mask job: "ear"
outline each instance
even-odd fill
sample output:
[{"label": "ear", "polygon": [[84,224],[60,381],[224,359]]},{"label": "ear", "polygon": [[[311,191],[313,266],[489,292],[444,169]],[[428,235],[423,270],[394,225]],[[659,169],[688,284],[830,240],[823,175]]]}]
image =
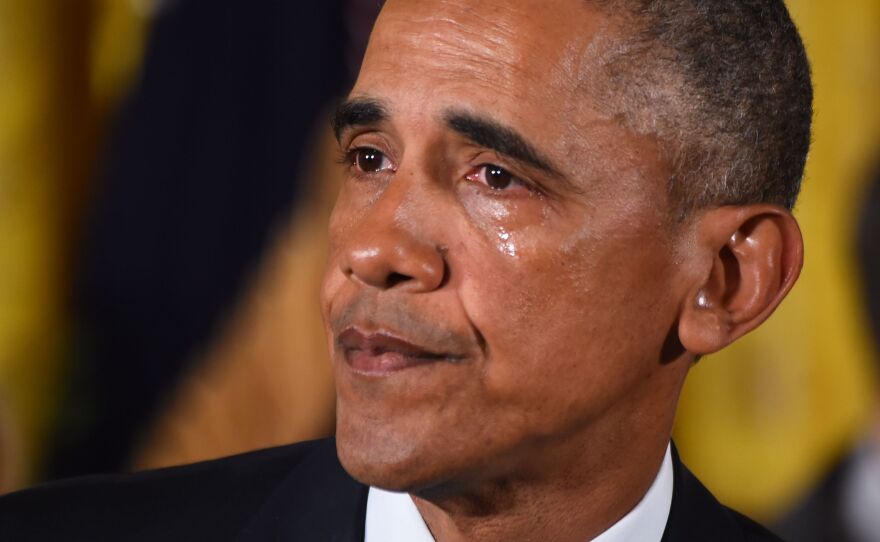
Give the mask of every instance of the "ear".
[{"label": "ear", "polygon": [[708,210],[696,219],[695,263],[702,268],[699,276],[684,302],[678,324],[679,340],[686,350],[697,355],[711,354],[725,347],[758,326],[769,317],[790,290],[798,277],[803,263],[803,239],[796,220],[788,210],[774,205],[726,206]]}]

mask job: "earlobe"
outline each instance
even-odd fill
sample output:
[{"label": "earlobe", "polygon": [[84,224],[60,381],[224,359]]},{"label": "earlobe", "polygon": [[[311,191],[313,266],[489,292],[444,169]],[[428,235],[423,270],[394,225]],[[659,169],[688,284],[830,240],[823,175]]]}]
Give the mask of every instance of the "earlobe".
[{"label": "earlobe", "polygon": [[705,269],[685,300],[679,317],[679,339],[686,350],[697,355],[709,354],[721,349],[758,326],[769,317],[792,287],[800,271],[803,260],[803,241],[795,219],[785,208],[769,205],[753,205],[737,207],[724,207],[704,212],[697,222],[698,242],[696,261],[707,262]]},{"label": "earlobe", "polygon": [[720,293],[719,282],[724,277],[716,268],[716,264],[706,284],[691,295],[682,310],[678,325],[679,339],[685,350],[696,355],[703,355],[715,352],[731,342],[731,332],[732,328],[728,313],[720,303],[724,295]]}]

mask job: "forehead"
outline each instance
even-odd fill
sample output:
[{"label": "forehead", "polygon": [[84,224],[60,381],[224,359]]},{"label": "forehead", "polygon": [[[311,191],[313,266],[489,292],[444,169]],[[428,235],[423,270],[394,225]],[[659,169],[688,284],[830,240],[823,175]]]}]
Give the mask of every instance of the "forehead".
[{"label": "forehead", "polygon": [[451,100],[466,96],[471,105],[492,107],[495,111],[503,98],[515,101],[522,106],[541,104],[540,110],[544,116],[552,112],[570,114],[571,107],[583,107],[585,103],[580,87],[584,77],[589,75],[594,39],[603,31],[605,19],[578,0],[389,0],[382,12],[371,40],[356,89],[380,89],[403,102],[432,103],[446,96]]}]

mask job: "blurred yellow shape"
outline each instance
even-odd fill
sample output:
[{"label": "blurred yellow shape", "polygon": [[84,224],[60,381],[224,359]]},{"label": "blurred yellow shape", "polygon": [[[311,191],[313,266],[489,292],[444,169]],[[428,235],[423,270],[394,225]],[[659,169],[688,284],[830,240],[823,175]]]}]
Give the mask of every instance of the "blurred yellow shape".
[{"label": "blurred yellow shape", "polygon": [[130,2],[112,0],[67,2],[54,0],[0,0],[0,425],[0,491],[23,485],[36,474],[59,396],[64,347],[69,336],[65,320],[65,293],[69,280],[70,260],[78,239],[76,228],[92,174],[93,163],[104,120],[139,62],[143,21],[132,11]]},{"label": "blurred yellow shape", "polygon": [[703,360],[692,372],[683,396],[675,436],[685,461],[723,502],[759,519],[772,519],[808,488],[863,430],[872,412],[875,389],[871,348],[863,318],[857,272],[853,261],[854,223],[867,173],[880,156],[880,4],[877,0],[844,0],[837,2],[791,0],[787,3],[803,34],[813,67],[816,91],[814,141],[800,203],[796,211],[806,239],[806,262],[800,282],[778,312],[758,331],[722,353]]}]

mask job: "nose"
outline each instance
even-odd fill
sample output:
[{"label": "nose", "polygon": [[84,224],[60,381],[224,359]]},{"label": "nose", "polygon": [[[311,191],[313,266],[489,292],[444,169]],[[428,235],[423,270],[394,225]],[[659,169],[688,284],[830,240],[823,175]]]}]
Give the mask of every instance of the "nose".
[{"label": "nose", "polygon": [[444,282],[447,270],[444,252],[440,246],[429,241],[425,223],[401,225],[394,218],[394,205],[387,201],[376,205],[354,229],[344,246],[340,263],[341,271],[352,280],[367,286],[382,290],[398,289],[413,293],[429,292],[438,289]]},{"label": "nose", "polygon": [[445,263],[439,250],[427,244],[412,240],[406,233],[400,232],[396,235],[388,235],[381,238],[375,238],[369,243],[357,244],[347,251],[347,256],[343,271],[349,277],[368,286],[383,290],[397,288],[415,293],[432,291],[438,289],[444,280],[445,272]]}]

